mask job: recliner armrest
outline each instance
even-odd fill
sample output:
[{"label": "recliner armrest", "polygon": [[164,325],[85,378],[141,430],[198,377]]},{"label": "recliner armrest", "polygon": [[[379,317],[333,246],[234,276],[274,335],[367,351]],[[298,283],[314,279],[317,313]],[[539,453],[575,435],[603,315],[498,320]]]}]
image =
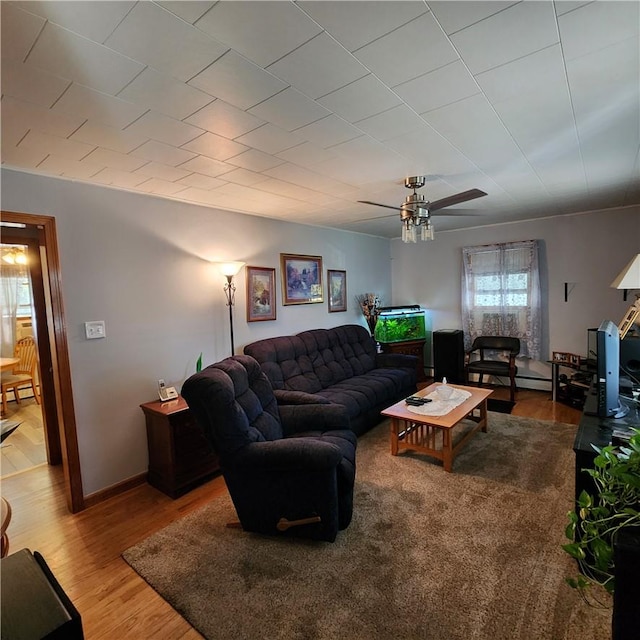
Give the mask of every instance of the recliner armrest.
[{"label": "recliner armrest", "polygon": [[322,396],[315,394],[299,391],[283,389],[274,389],[273,392],[279,406],[280,405],[294,405],[317,404],[331,404],[331,402]]},{"label": "recliner armrest", "polygon": [[350,429],[350,420],[344,406],[332,403],[325,404],[281,405],[279,411],[283,430],[286,435],[304,431],[317,430]]},{"label": "recliner armrest", "polygon": [[381,354],[376,354],[375,361],[376,367],[383,368],[404,368],[415,369],[418,362],[418,357],[413,355],[392,353],[383,353]]},{"label": "recliner armrest", "polygon": [[281,472],[302,470],[307,471],[321,471],[337,467],[343,457],[342,453],[338,447],[330,443],[310,438],[291,438],[279,440],[255,442],[243,447],[233,458],[231,465],[237,470],[245,467],[249,473],[259,470],[267,470],[271,472],[277,470]]}]

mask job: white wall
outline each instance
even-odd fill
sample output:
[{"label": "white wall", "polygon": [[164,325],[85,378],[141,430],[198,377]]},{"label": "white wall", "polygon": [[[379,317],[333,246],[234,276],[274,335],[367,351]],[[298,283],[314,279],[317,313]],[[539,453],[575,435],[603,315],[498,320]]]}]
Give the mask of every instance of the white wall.
[{"label": "white wall", "polygon": [[[444,329],[461,329],[461,291],[462,247],[493,243],[535,239],[541,240],[540,261],[546,322],[543,352],[550,358],[552,350],[586,355],[588,328],[598,326],[603,319],[610,319],[619,324],[635,295],[630,292],[628,302],[623,302],[623,292],[610,288],[611,282],[635,254],[640,253],[640,207],[636,207],[587,213],[448,232],[436,232],[435,241],[408,245],[396,239],[391,244],[393,293],[393,304],[418,304],[427,310],[433,330]],[[549,365],[523,360],[518,363],[521,374],[550,377]],[[569,282],[568,301],[564,301],[564,282]],[[522,380],[521,386],[541,386]],[[540,388],[550,388],[548,383]]]},{"label": "white wall", "polygon": [[[236,353],[242,353],[243,345],[262,338],[349,323],[366,324],[354,299],[356,294],[377,291],[388,304],[391,298],[389,240],[236,214],[137,194],[2,169],[2,209],[56,217],[73,388],[84,492],[85,496],[146,471],[148,458],[144,420],[139,405],[155,398],[158,377],[177,387],[195,370],[196,359],[202,351],[205,365],[230,355],[228,308],[223,293],[224,278],[211,263],[215,261],[241,260],[252,266],[275,267],[277,280],[277,320],[246,323],[244,269],[235,279],[237,287],[234,321]],[[328,268],[347,270],[348,312],[328,313],[327,302],[307,305],[282,306],[279,252],[323,256],[323,279]],[[84,321],[105,320],[106,339],[85,340]]]}]

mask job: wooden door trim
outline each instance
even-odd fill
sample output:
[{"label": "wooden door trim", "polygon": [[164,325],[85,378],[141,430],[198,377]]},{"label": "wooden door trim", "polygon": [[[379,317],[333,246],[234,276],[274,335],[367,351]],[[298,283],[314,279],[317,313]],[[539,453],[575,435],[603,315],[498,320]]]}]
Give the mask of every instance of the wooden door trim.
[{"label": "wooden door trim", "polygon": [[55,221],[55,217],[16,212],[2,211],[2,221],[31,225],[41,229],[45,247],[46,261],[42,266],[43,278],[48,287],[50,311],[48,315],[48,332],[52,339],[51,357],[54,378],[57,382],[55,391],[65,484],[65,492],[68,509],[73,513],[84,510],[84,501],[71,377],[62,290],[62,282]]}]

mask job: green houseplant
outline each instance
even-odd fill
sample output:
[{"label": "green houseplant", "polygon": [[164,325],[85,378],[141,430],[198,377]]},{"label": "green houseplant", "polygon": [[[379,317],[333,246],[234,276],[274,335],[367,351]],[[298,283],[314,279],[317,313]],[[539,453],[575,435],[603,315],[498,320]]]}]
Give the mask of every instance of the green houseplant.
[{"label": "green houseplant", "polygon": [[633,531],[639,531],[640,521],[640,430],[635,428],[627,446],[617,446],[594,447],[598,455],[594,460],[594,468],[582,470],[591,475],[596,489],[593,496],[584,490],[579,497],[576,510],[568,513],[569,522],[565,531],[566,537],[573,542],[563,545],[563,549],[577,560],[580,572],[577,577],[567,578],[567,582],[571,587],[579,590],[586,597],[587,590],[595,585],[601,585],[610,595],[615,592],[614,542],[619,532],[634,527]]}]

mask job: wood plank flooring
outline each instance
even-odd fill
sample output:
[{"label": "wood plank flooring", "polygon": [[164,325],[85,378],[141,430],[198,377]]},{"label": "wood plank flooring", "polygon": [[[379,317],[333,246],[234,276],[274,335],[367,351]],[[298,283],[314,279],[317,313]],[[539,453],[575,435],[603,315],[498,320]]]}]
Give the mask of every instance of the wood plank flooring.
[{"label": "wood plank flooring", "polygon": [[[195,510],[226,491],[223,479],[218,477],[174,501],[146,484],[90,508],[76,515],[69,514],[65,504],[61,469],[43,465],[23,473],[15,474],[2,480],[2,493],[12,505],[13,515],[8,531],[11,553],[25,547],[42,553],[59,581],[80,612],[87,640],[193,639],[202,637],[125,563],[119,554],[161,528]],[[549,392],[519,390],[513,415],[578,424],[581,411],[551,401]],[[508,399],[508,389],[496,389],[494,397]]]},{"label": "wood plank flooring", "polygon": [[[7,415],[2,415],[3,419],[19,421],[21,423],[17,430],[7,438],[0,449],[0,476],[4,477],[14,473],[24,471],[33,467],[47,462],[41,405],[37,404],[32,396],[27,398],[22,397],[20,405],[13,401],[9,401]],[[10,398],[14,397],[10,394]]]}]

